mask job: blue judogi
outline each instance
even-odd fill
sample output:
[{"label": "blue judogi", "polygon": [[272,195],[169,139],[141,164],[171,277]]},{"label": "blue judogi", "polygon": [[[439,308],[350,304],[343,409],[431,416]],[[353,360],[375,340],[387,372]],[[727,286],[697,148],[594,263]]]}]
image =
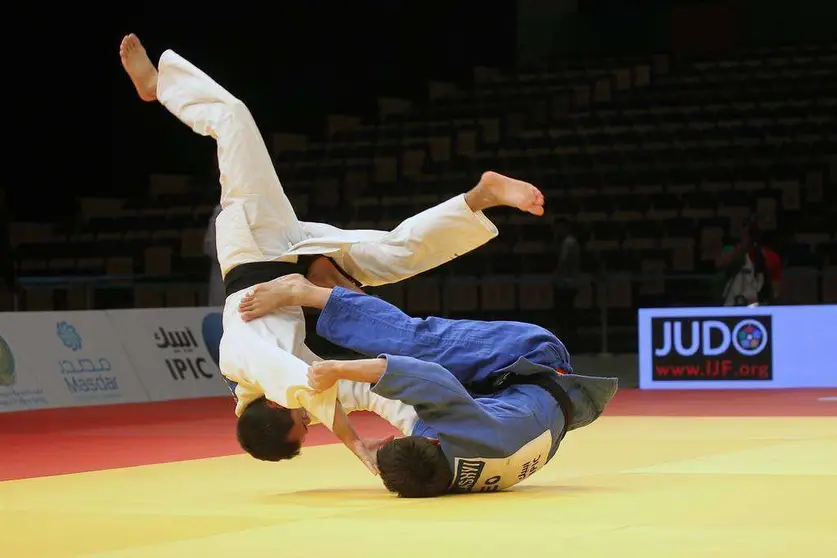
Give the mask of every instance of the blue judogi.
[{"label": "blue judogi", "polygon": [[[566,348],[554,335],[541,327],[521,322],[454,320],[432,317],[425,319],[411,318],[389,303],[374,297],[335,287],[317,322],[317,333],[334,343],[370,357],[385,357],[388,361],[386,370],[372,391],[386,398],[399,400],[415,407],[419,418],[412,435],[437,438],[454,474],[452,491],[464,492],[501,490],[518,483],[535,472],[554,455],[566,431],[588,424],[597,418],[616,391],[616,379],[573,375]],[[490,396],[472,396],[465,386],[486,381],[508,372],[524,376],[541,373],[554,375],[574,404],[571,424],[567,425],[561,408],[548,392],[534,385],[514,385]]]}]

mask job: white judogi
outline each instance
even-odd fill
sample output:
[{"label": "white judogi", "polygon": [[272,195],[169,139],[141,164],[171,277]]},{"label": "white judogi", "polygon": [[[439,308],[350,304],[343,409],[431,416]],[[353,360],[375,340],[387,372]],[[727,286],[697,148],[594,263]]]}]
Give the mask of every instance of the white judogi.
[{"label": "white judogi", "polygon": [[[245,105],[199,69],[169,49],[159,58],[157,96],[161,104],[198,134],[214,137],[218,145],[222,210],[215,221],[218,257],[223,275],[239,264],[264,261],[296,261],[299,255],[326,254],[333,258],[344,270],[367,287],[400,281],[435,267],[484,244],[497,235],[497,229],[483,213],[470,211],[462,194],[410,218],[391,231],[346,231],[325,224],[300,222],[284,192],[258,128]],[[318,358],[306,347],[304,318],[301,307],[286,308],[245,324],[237,308],[247,289],[227,296],[223,317],[224,330],[220,348],[220,369],[227,378],[238,383],[236,414],[262,395],[286,408],[304,408],[316,419],[332,429],[338,386],[319,394],[312,393],[307,382],[307,365]]]},{"label": "white judogi", "polygon": [[375,413],[394,426],[405,436],[412,435],[418,416],[413,406],[405,404],[399,400],[385,398],[371,391],[371,384],[341,380],[337,383],[338,397],[346,413],[357,411],[369,411]]}]

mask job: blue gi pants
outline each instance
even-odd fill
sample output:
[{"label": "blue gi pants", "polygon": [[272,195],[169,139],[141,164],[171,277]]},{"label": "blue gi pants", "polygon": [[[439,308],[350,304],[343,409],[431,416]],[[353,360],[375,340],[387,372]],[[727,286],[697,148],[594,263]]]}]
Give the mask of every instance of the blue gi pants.
[{"label": "blue gi pants", "polygon": [[438,364],[450,371],[463,384],[481,382],[524,357],[534,363],[570,372],[569,355],[564,345],[550,332],[538,326],[521,322],[499,321],[455,320],[432,317],[424,319],[410,317],[394,306],[376,297],[336,287],[317,321],[317,333],[333,343],[370,357],[386,354],[411,357],[424,361]]}]

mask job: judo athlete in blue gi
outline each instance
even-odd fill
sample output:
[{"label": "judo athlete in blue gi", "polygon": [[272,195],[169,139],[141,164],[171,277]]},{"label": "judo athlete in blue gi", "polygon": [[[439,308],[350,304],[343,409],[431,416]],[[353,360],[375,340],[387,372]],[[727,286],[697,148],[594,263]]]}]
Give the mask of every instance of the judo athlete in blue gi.
[{"label": "judo athlete in blue gi", "polygon": [[536,325],[505,321],[450,320],[436,317],[412,318],[382,299],[340,288],[316,287],[297,274],[265,284],[243,300],[239,308],[245,321],[289,304],[321,309],[316,332],[331,342],[372,358],[359,360],[318,362],[309,369],[309,385],[316,391],[328,389],[340,380],[372,383],[372,393],[413,406],[418,416],[410,436],[393,440],[378,449],[377,456],[381,477],[388,489],[405,497],[430,497],[447,493],[494,492],[513,486],[535,473],[553,457],[566,433],[597,420],[617,390],[617,379],[573,375],[567,348],[553,334]]}]

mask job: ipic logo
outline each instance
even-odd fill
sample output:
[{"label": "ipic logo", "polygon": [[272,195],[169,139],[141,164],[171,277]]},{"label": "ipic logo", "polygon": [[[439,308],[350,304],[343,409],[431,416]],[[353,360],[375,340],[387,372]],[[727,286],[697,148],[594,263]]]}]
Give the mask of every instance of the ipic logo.
[{"label": "ipic logo", "polygon": [[174,381],[184,380],[189,376],[196,380],[215,377],[205,358],[193,355],[194,351],[199,348],[199,344],[190,328],[186,327],[182,329],[167,329],[160,326],[154,335],[155,344],[159,348],[177,356],[165,359],[166,365]]},{"label": "ipic logo", "polygon": [[697,380],[771,380],[772,373],[771,316],[736,317],[718,317],[686,318],[652,318],[653,368],[653,378],[660,381]]}]

